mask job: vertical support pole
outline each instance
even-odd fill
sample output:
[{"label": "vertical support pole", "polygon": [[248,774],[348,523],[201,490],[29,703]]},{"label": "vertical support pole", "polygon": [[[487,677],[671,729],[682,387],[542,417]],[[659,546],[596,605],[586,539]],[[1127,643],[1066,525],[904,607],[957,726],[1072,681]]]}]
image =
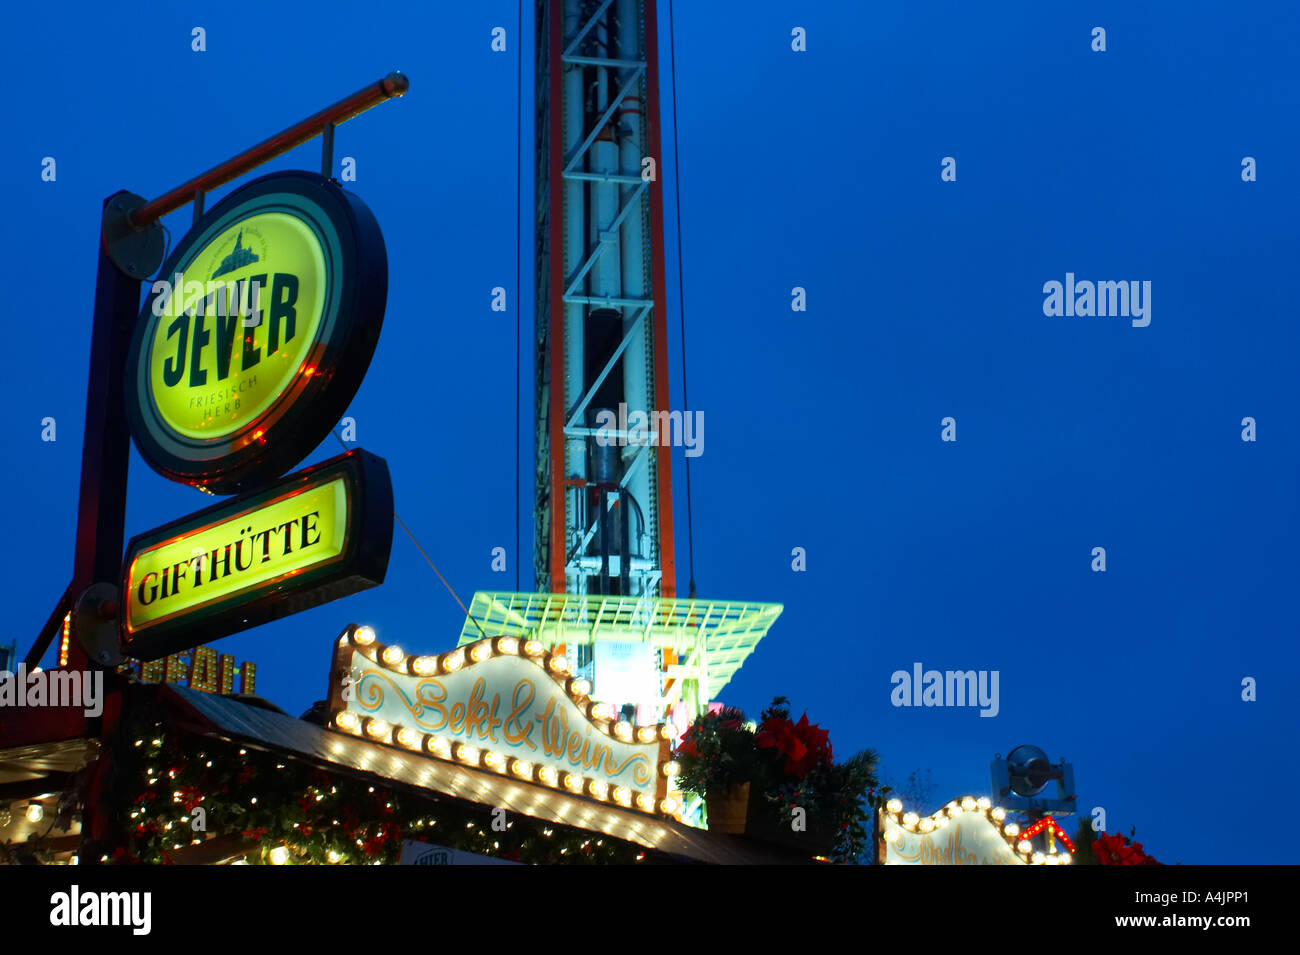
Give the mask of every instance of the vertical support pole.
[{"label": "vertical support pole", "polygon": [[201,191],[197,191],[194,195],[193,201],[192,220],[192,225],[196,226],[204,214],[205,208],[205,192]]},{"label": "vertical support pole", "polygon": [[883,810],[879,805],[873,808],[873,857],[875,864],[884,865],[887,859],[887,847],[884,836],[884,821]]},{"label": "vertical support pole", "polygon": [[550,354],[549,436],[550,454],[550,591],[563,594],[566,590],[567,523],[566,442],[563,429],[567,409],[565,405],[565,309],[564,238],[563,71],[564,16],[562,0],[551,0],[549,7],[549,128],[550,278],[549,340]]},{"label": "vertical support pole", "polygon": [[[102,228],[101,232],[89,366],[72,593],[74,599],[94,582],[118,582],[124,543],[124,524],[129,456],[129,432],[125,413],[124,378],[130,335],[140,304],[140,280],[129,276],[112,262]],[[89,664],[79,641],[74,640],[70,649],[68,668],[83,669]],[[103,213],[107,221],[111,207],[120,214],[130,194],[121,191],[105,200]]]},{"label": "vertical support pole", "polygon": [[[648,328],[654,353],[654,410],[667,412],[671,405],[668,374],[666,266],[663,216],[665,159],[661,145],[661,119],[659,87],[658,25],[656,0],[644,0],[647,97],[645,121],[648,134],[649,152],[657,164],[657,177],[649,185],[651,224],[651,254],[653,314]],[[673,509],[673,490],[671,465],[672,449],[667,432],[669,417],[665,414],[658,418],[660,424],[659,445],[655,450],[658,558],[661,571],[660,592],[663,597],[675,597],[677,593]],[[683,407],[683,416],[691,410]]]},{"label": "vertical support pole", "polygon": [[333,179],[333,164],[335,123],[326,123],[322,129],[322,152],[321,175],[328,179]]}]

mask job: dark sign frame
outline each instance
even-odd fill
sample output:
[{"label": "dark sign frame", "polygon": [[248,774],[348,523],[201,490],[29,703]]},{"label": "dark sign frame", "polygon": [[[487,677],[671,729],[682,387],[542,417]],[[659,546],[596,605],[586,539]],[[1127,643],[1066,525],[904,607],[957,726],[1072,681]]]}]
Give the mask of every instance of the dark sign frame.
[{"label": "dark sign frame", "polygon": [[326,304],[309,355],[317,373],[295,378],[262,414],[243,423],[236,432],[213,439],[197,439],[179,433],[166,422],[153,400],[149,362],[158,323],[170,317],[153,315],[154,302],[164,291],[150,291],[135,327],[126,364],[125,402],[132,435],[144,460],[162,476],[218,494],[240,493],[269,483],[299,463],[327,437],[354,397],[368,368],[379,337],[387,299],[387,260],[385,243],[375,217],[358,197],[314,172],[294,171],[266,175],[233,192],[201,219],[180,242],[161,270],[160,279],[171,283],[218,234],[244,219],[270,212],[285,212],[307,223],[316,234],[326,258]]},{"label": "dark sign frame", "polygon": [[[385,460],[359,448],[305,469],[268,487],[227,500],[134,537],[128,545],[121,572],[122,610],[120,628],[121,652],[139,660],[151,660],[204,643],[382,584],[390,557],[394,520],[391,480]],[[344,549],[338,557],[297,574],[251,588],[128,634],[126,629],[129,569],[137,554],[151,546],[221,522],[294,491],[329,482],[342,475],[348,487],[348,513]]]}]

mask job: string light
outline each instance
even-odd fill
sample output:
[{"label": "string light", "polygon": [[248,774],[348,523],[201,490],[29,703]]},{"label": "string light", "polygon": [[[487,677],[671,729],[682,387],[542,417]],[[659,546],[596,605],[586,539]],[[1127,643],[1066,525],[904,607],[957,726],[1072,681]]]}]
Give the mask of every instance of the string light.
[{"label": "string light", "polygon": [[960,822],[964,815],[982,815],[994,826],[1010,847],[1024,857],[1021,861],[1033,864],[1056,865],[1069,864],[1071,856],[1067,853],[1056,854],[1054,846],[1051,853],[1035,853],[1030,839],[1047,828],[1072,853],[1076,848],[1052,816],[1045,816],[1032,823],[1023,830],[1017,823],[1006,821],[1007,813],[1004,808],[994,806],[988,797],[965,796],[950,802],[930,816],[922,818],[912,812],[904,812],[901,800],[894,798],[885,803],[881,818],[885,841],[903,843],[903,829],[924,834],[943,829],[954,820]]}]

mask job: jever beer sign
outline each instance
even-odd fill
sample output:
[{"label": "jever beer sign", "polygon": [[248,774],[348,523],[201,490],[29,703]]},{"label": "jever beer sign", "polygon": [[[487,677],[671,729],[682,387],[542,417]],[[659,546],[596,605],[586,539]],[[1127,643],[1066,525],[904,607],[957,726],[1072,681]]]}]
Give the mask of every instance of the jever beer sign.
[{"label": "jever beer sign", "polygon": [[297,473],[258,492],[227,501],[133,539],[127,548],[122,585],[124,651],[145,660],[260,624],[381,583],[387,567],[393,528],[392,486],[384,461],[359,449]]},{"label": "jever beer sign", "polygon": [[391,483],[385,461],[359,449],[281,479],[329,435],[361,383],[377,344],[386,303],[388,262],[379,224],[361,201],[322,175],[298,171],[264,176],[233,192],[195,225],[165,264],[135,327],[127,360],[125,398],[131,429],[141,455],[159,474],[211,493],[239,496],[131,540],[121,577],[120,649],[134,658],[150,660],[383,583],[391,545],[393,514]]},{"label": "jever beer sign", "polygon": [[369,365],[381,327],[387,292],[387,254],[377,222],[362,202],[332,181],[305,171],[266,175],[236,191],[212,209],[180,243],[155,282],[136,327],[128,359],[126,403],[133,434],[142,457],[161,475],[217,494],[255,489],[285,473],[321,442],[346,409]]}]

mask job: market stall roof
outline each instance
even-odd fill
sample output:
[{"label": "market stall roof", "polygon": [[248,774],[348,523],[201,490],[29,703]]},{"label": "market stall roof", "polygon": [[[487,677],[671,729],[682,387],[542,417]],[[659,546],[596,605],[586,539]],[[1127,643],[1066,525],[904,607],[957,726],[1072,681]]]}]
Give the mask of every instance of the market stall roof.
[{"label": "market stall roof", "polygon": [[78,770],[86,758],[88,750],[94,745],[88,738],[73,739],[39,743],[0,750],[0,796],[9,788],[17,789],[20,784],[38,781],[48,777],[70,774]]},{"label": "market stall roof", "polygon": [[557,824],[601,833],[691,861],[720,864],[786,864],[808,860],[748,840],[687,827],[676,822],[437,759],[431,756],[406,752],[341,733],[258,706],[167,684],[164,690],[204,724],[196,728],[201,732],[288,754],[478,804],[492,806]]}]

